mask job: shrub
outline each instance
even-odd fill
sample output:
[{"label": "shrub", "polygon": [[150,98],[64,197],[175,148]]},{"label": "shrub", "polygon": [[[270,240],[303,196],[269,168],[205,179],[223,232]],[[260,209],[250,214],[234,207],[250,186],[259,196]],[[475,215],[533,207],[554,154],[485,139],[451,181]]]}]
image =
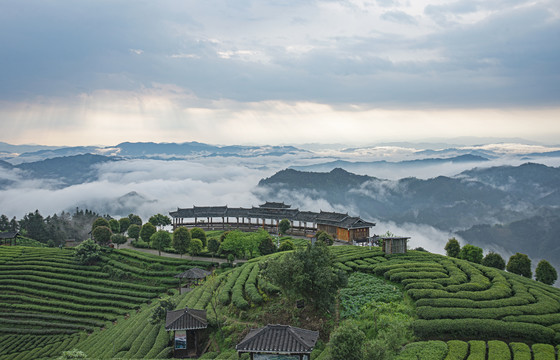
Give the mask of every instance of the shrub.
[{"label": "shrub", "polygon": [[541,260],[538,264],[536,270],[536,280],[545,284],[549,285],[553,285],[557,279],[558,275],[556,270],[549,262],[545,260]]},{"label": "shrub", "polygon": [[527,255],[521,253],[517,253],[511,256],[508,262],[506,267],[507,271],[516,274],[521,275],[528,278],[532,278],[531,265],[531,261]]},{"label": "shrub", "polygon": [[461,360],[465,359],[468,353],[469,347],[467,342],[456,340],[452,340],[447,343],[448,347],[448,353],[445,359],[446,360]]},{"label": "shrub", "polygon": [[544,344],[533,344],[532,349],[534,358],[540,360],[555,360],[555,350],[553,346],[552,345]]},{"label": "shrub", "polygon": [[191,238],[194,239],[198,239],[202,242],[203,248],[207,247],[207,238],[206,233],[201,229],[196,227],[192,229],[191,228],[190,234],[191,232]]},{"label": "shrub", "polygon": [[281,242],[278,250],[281,252],[286,251],[294,250],[295,247],[293,242],[290,240],[286,240],[282,242]]},{"label": "shrub", "polygon": [[505,268],[505,262],[501,255],[498,254],[493,252],[490,252],[484,257],[482,261],[482,265],[489,267],[492,267],[500,270],[504,270]]},{"label": "shrub", "polygon": [[353,321],[345,321],[331,334],[330,339],[331,358],[335,359],[356,360],[363,360],[363,344],[366,338],[365,335]]},{"label": "shrub", "polygon": [[512,342],[509,345],[512,351],[514,360],[531,360],[532,358],[531,350],[528,345],[524,343]]},{"label": "shrub", "polygon": [[444,248],[446,251],[447,256],[457,258],[461,249],[459,242],[454,238],[450,238]]},{"label": "shrub", "polygon": [[101,249],[100,246],[90,239],[84,241],[76,247],[75,253],[75,257],[78,263],[86,265],[94,263],[100,259],[101,253],[100,254]]},{"label": "shrub", "polygon": [[469,341],[470,353],[468,359],[469,360],[485,360],[486,358],[486,344],[484,341],[476,340],[472,340],[474,341]]},{"label": "shrub", "polygon": [[511,360],[511,353],[508,345],[504,342],[495,340],[490,340],[492,341],[488,341],[488,358],[495,360]]}]

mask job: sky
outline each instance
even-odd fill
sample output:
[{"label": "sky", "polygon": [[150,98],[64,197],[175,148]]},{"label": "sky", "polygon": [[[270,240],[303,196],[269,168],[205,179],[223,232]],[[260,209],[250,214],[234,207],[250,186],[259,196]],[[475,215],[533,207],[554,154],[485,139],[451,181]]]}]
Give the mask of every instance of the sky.
[{"label": "sky", "polygon": [[556,0],[419,0],[261,1],[247,0],[225,1],[122,1],[0,0],[0,141],[16,144],[33,143],[48,145],[112,145],[125,141],[185,142],[197,141],[215,144],[291,144],[317,142],[351,144],[368,144],[387,141],[418,141],[428,138],[451,138],[461,136],[498,137],[518,137],[547,144],[560,144],[560,2]]}]

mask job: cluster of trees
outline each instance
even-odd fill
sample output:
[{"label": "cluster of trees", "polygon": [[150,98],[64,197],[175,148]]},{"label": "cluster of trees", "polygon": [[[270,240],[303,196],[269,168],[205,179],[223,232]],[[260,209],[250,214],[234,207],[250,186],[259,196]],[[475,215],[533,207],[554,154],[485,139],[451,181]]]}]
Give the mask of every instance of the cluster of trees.
[{"label": "cluster of trees", "polygon": [[345,286],[347,282],[346,272],[334,268],[332,255],[324,242],[318,241],[313,245],[309,244],[305,250],[292,252],[284,256],[266,261],[261,266],[264,277],[281,288],[284,294],[291,299],[302,299],[311,304],[314,309],[321,311],[328,311],[332,309],[338,289]]},{"label": "cluster of trees", "polygon": [[23,235],[41,242],[50,246],[55,246],[64,245],[67,239],[80,240],[87,239],[89,230],[94,220],[100,216],[100,215],[90,210],[82,210],[77,207],[74,213],[64,211],[59,214],[55,214],[51,216],[43,217],[38,210],[29,213],[19,220],[14,217],[10,221],[6,215],[0,215],[0,231],[18,231]]},{"label": "cluster of trees", "polygon": [[[458,258],[491,267],[517,274],[528,278],[532,278],[531,261],[527,254],[517,253],[511,256],[506,264],[502,256],[494,252],[489,253],[483,258],[483,250],[479,247],[468,244],[461,247],[459,243],[455,238],[450,238],[445,247],[447,256]],[[543,259],[538,264],[535,272],[536,274],[535,279],[540,282],[550,285],[554,284],[558,277],[556,269],[547,261]]]}]

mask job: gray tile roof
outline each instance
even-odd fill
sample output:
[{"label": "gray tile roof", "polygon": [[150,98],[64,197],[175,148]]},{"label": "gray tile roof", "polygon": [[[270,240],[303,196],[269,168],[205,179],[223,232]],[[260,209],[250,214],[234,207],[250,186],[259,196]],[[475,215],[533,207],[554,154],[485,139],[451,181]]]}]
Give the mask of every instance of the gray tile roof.
[{"label": "gray tile roof", "polygon": [[[349,229],[369,227],[375,226],[375,223],[368,222],[357,217],[352,217],[347,214],[332,212],[326,212],[322,211],[319,213],[307,211],[300,211],[296,208],[292,209],[290,205],[286,205],[282,203],[274,203],[268,202],[258,207],[246,208],[230,208],[226,206],[208,207],[195,207],[188,209],[181,209],[168,213],[174,218],[193,218],[216,217],[223,217],[271,219],[276,220],[288,219],[292,221],[298,221],[336,226]],[[266,207],[267,204],[278,204],[280,205]]]},{"label": "gray tile roof", "polygon": [[199,279],[205,278],[211,274],[211,272],[209,271],[194,267],[180,274],[175,275],[174,277],[178,278]]},{"label": "gray tile roof", "polygon": [[20,235],[18,231],[11,231],[7,232],[0,232],[0,239],[11,239],[15,238],[15,237]]},{"label": "gray tile roof", "polygon": [[171,311],[167,311],[166,315],[166,319],[165,326],[166,331],[181,330],[190,330],[203,329],[207,328],[206,311],[204,310],[199,310],[186,308],[178,310]]},{"label": "gray tile roof", "polygon": [[319,337],[319,332],[299,328],[286,325],[268,325],[259,329],[251,329],[249,333],[235,348],[239,352],[272,353],[290,353],[294,354],[311,353]]}]

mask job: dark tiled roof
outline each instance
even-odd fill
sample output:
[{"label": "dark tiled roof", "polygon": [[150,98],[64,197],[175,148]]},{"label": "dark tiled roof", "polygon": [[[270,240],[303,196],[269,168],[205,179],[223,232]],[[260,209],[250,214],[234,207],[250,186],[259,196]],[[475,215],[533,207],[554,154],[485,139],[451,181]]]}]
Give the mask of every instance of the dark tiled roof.
[{"label": "dark tiled roof", "polygon": [[197,279],[205,278],[211,274],[211,272],[209,271],[198,268],[192,268],[180,274],[175,275],[174,277],[180,278]]},{"label": "dark tiled roof", "polygon": [[268,202],[268,201],[264,204],[258,206],[261,208],[271,208],[286,209],[291,207],[291,205],[284,204],[284,202]]},{"label": "dark tiled roof", "polygon": [[319,336],[319,332],[299,328],[286,325],[268,325],[259,329],[252,329],[246,337],[236,346],[236,351],[241,352],[274,353],[310,353],[313,349]]},{"label": "dark tiled roof", "polygon": [[[375,226],[375,223],[368,222],[357,217],[352,217],[347,214],[332,212],[326,212],[322,211],[319,213],[307,211],[300,211],[297,209],[292,209],[290,205],[285,205],[282,203],[274,203],[268,202],[258,207],[246,208],[230,208],[226,206],[210,207],[195,207],[188,209],[181,209],[168,213],[174,218],[193,218],[216,217],[237,217],[254,218],[279,220],[284,219],[288,219],[292,221],[298,221],[329,225],[350,229],[369,227]],[[279,204],[283,206],[276,206],[264,207],[268,204]]]},{"label": "dark tiled roof", "polygon": [[204,310],[199,310],[187,308],[173,311],[167,311],[165,327],[166,331],[179,330],[189,330],[202,329],[207,328],[206,311]]},{"label": "dark tiled roof", "polygon": [[11,231],[9,232],[0,232],[0,239],[12,239],[20,235],[19,232],[15,231]]}]

